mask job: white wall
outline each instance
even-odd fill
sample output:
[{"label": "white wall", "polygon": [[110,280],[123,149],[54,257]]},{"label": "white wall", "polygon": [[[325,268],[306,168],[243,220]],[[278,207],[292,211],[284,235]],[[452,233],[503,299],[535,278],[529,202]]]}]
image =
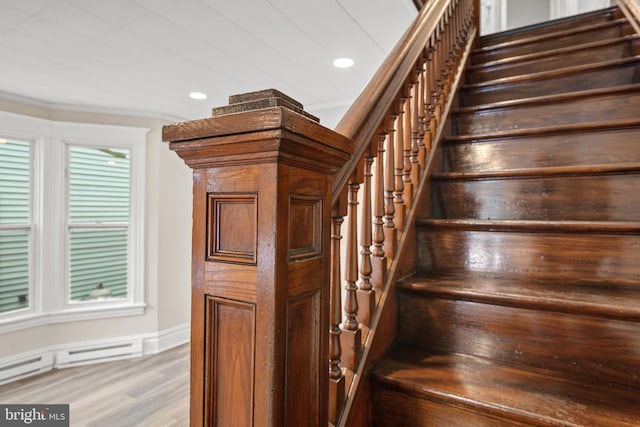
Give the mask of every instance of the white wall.
[{"label": "white wall", "polygon": [[0,359],[10,356],[52,346],[133,335],[151,335],[188,325],[190,309],[191,221],[191,171],[161,140],[161,129],[167,120],[106,113],[90,113],[51,108],[46,105],[13,100],[0,99],[0,110],[52,120],[143,127],[152,129],[147,135],[146,160],[145,282],[145,300],[147,306],[143,315],[62,323],[40,326],[0,335]]},{"label": "white wall", "polygon": [[528,0],[507,0],[507,28],[516,28],[548,20],[550,16],[550,2],[547,0],[538,0],[534,1]]},{"label": "white wall", "polygon": [[615,0],[481,0],[481,35],[515,28],[536,23],[608,7],[615,4]]}]

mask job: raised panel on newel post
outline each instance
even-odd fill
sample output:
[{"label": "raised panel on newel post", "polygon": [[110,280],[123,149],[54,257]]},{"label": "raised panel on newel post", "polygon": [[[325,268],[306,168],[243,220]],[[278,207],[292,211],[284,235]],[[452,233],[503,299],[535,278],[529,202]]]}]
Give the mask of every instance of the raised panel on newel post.
[{"label": "raised panel on newel post", "polygon": [[191,385],[191,426],[327,426],[329,298],[330,294],[331,180],[334,173],[350,158],[352,147],[350,140],[320,125],[317,119],[304,111],[300,103],[274,89],[229,97],[229,106],[214,108],[212,117],[168,126],[163,129],[163,139],[194,170],[193,203]]}]

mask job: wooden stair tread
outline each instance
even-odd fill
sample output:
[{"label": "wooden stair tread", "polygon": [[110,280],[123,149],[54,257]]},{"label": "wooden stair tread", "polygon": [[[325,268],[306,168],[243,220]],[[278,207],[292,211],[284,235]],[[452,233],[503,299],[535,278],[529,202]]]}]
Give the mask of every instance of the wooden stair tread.
[{"label": "wooden stair tread", "polygon": [[612,38],[593,42],[579,44],[562,48],[552,49],[540,52],[516,55],[510,57],[491,60],[483,63],[470,65],[467,69],[472,72],[481,70],[485,68],[495,67],[505,65],[509,65],[520,62],[526,62],[553,56],[565,55],[578,50],[592,49],[613,44],[618,44],[640,39],[640,35],[634,34],[625,36]]},{"label": "wooden stair tread", "polygon": [[544,280],[516,276],[495,276],[483,274],[442,274],[432,273],[418,275],[400,282],[398,286],[402,289],[445,298],[516,307],[578,314],[626,320],[640,320],[640,280],[636,283],[629,281],[622,286],[618,283],[613,286],[603,281],[579,281],[558,283],[552,279]]},{"label": "wooden stair tread", "polygon": [[541,30],[547,32],[562,25],[572,25],[576,22],[578,25],[591,24],[593,19],[600,19],[613,20],[616,13],[622,14],[615,5],[611,7],[590,11],[584,13],[562,17],[551,20],[541,22],[522,27],[506,30],[482,36],[479,40],[480,46],[487,46],[496,43],[495,39],[503,39],[506,37],[515,37],[535,31]]},{"label": "wooden stair tread", "polygon": [[[415,397],[442,402],[475,411],[505,418],[531,425],[580,426],[640,426],[640,393],[608,385],[591,382],[587,384],[579,381],[549,375],[543,371],[525,370],[476,357],[458,354],[438,354],[406,346],[395,349],[373,369],[372,376],[377,383],[406,393]],[[411,402],[407,401],[407,410],[411,408]]]},{"label": "wooden stair tread", "polygon": [[453,113],[471,113],[496,109],[501,109],[525,106],[556,103],[563,103],[575,101],[584,98],[604,96],[614,96],[620,94],[634,93],[640,91],[640,84],[630,84],[624,85],[564,93],[554,95],[536,96],[505,101],[501,101],[485,104],[461,107],[455,109]]},{"label": "wooden stair tread", "polygon": [[568,75],[594,71],[609,68],[619,67],[640,62],[640,56],[630,56],[632,57],[621,58],[582,65],[578,65],[526,74],[522,74],[469,84],[462,86],[463,90],[485,89],[494,86],[500,86],[516,84],[539,80],[545,80]]},{"label": "wooden stair tread", "polygon": [[640,34],[630,35],[630,26],[617,7],[583,15],[584,22],[575,17],[481,38],[466,67],[468,83],[460,88],[442,151],[434,161],[440,165],[430,172],[430,191],[425,210],[432,218],[416,220],[416,255],[405,267],[420,272],[397,282],[397,345],[372,368],[374,425],[384,426],[406,425],[505,426],[640,426],[640,380],[638,342],[640,327],[640,274],[637,267],[640,244],[640,206],[634,191],[640,181],[640,117],[637,113],[640,102]]},{"label": "wooden stair tread", "polygon": [[554,135],[568,133],[574,133],[595,132],[604,130],[621,129],[640,127],[640,118],[636,119],[632,119],[608,121],[547,126],[543,126],[535,128],[516,129],[512,129],[494,132],[486,134],[461,134],[449,136],[445,139],[445,143],[463,143],[495,139],[514,138],[530,136],[547,135]]},{"label": "wooden stair tread", "polygon": [[557,221],[535,220],[502,220],[480,219],[418,219],[416,222],[417,225],[428,227],[449,228],[456,228],[479,231],[513,231],[543,233],[598,233],[631,234],[640,234],[640,221]]},{"label": "wooden stair tread", "polygon": [[566,36],[599,29],[625,24],[627,20],[625,18],[604,22],[596,24],[580,26],[567,30],[555,31],[540,35],[513,40],[481,47],[476,49],[471,53],[474,55],[491,52],[491,51],[539,42],[555,39]]},{"label": "wooden stair tread", "polygon": [[626,174],[640,171],[640,163],[634,162],[632,163],[618,163],[597,165],[565,166],[538,167],[511,169],[505,169],[494,171],[468,172],[453,172],[433,173],[432,179],[440,180],[449,179],[465,179],[469,180],[476,179],[503,178],[522,178],[544,176],[590,175],[603,174]]}]

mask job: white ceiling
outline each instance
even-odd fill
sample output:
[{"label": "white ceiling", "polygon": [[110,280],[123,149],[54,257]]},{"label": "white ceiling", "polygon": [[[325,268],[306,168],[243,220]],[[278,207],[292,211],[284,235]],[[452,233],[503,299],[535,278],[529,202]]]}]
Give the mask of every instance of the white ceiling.
[{"label": "white ceiling", "polygon": [[[303,103],[307,110],[321,117],[348,106],[373,74],[417,13],[411,0],[0,0],[0,97],[23,96],[56,107],[137,111],[143,114],[164,114],[187,120],[209,116],[211,107],[225,105],[229,95],[268,88],[278,89]],[[331,60],[342,56],[353,57],[356,65],[350,69],[335,69]],[[204,101],[192,101],[187,94],[192,91],[206,92],[210,98]]]}]

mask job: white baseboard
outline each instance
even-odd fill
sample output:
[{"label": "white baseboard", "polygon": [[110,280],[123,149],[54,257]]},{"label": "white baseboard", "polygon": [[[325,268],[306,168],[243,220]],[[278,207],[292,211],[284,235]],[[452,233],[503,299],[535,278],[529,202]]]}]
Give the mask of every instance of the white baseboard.
[{"label": "white baseboard", "polygon": [[190,338],[190,328],[188,323],[157,332],[133,336],[127,336],[55,345],[0,359],[0,385],[54,369],[106,362],[155,354],[188,342]]},{"label": "white baseboard", "polygon": [[136,336],[133,337],[118,337],[109,339],[67,344],[62,345],[57,347],[55,351],[55,361],[54,368],[63,368],[131,358],[143,356],[142,347],[143,338]]},{"label": "white baseboard", "polygon": [[0,385],[51,370],[54,364],[54,354],[47,349],[41,349],[9,357],[3,358],[0,362]]},{"label": "white baseboard", "polygon": [[190,326],[188,322],[187,323],[160,331],[156,334],[144,338],[143,343],[143,351],[144,355],[155,354],[189,342],[190,340]]}]

